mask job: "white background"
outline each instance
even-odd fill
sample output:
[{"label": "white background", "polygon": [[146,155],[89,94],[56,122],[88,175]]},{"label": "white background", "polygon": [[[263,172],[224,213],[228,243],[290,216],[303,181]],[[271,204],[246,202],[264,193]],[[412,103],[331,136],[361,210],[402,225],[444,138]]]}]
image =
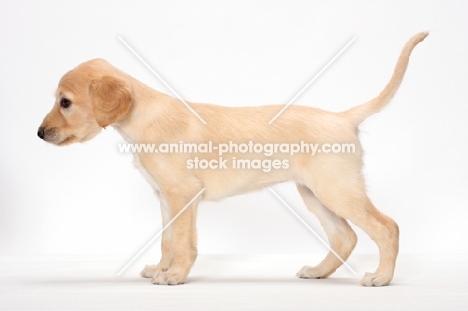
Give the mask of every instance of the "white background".
[{"label": "white background", "polygon": [[[467,201],[468,149],[467,97],[468,89],[468,6],[462,1],[335,1],[10,1],[0,2],[0,106],[0,255],[33,254],[134,254],[161,229],[159,204],[151,189],[133,166],[131,156],[118,153],[117,144],[123,140],[110,128],[90,142],[61,148],[44,143],[36,137],[37,128],[54,103],[53,93],[60,77],[76,65],[91,58],[102,57],[159,91],[170,93],[118,40],[119,35],[126,39],[185,100],[234,106],[286,103],[355,35],[356,41],[295,103],[335,111],[343,110],[376,96],[387,82],[403,44],[415,33],[430,29],[431,35],[414,50],[406,77],[396,97],[385,111],[368,119],[361,127],[361,136],[365,150],[365,172],[370,197],[379,209],[393,217],[401,227],[401,253],[468,253]],[[326,253],[325,248],[267,190],[211,203],[201,203],[199,215],[199,253]],[[291,184],[274,187],[320,235],[325,236],[313,215],[308,212]],[[356,253],[377,253],[374,243],[357,228],[360,239]],[[146,253],[159,253],[159,239]]]}]

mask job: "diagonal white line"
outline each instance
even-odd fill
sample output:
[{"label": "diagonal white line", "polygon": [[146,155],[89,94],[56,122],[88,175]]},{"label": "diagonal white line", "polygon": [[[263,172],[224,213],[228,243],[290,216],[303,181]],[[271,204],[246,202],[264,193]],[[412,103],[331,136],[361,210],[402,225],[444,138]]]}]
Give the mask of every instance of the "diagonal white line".
[{"label": "diagonal white line", "polygon": [[172,223],[193,203],[206,189],[207,188],[202,188],[181,210],[153,237],[132,259],[125,265],[117,275],[118,276],[120,276],[137,258],[155,241]]},{"label": "diagonal white line", "polygon": [[330,245],[319,236],[302,218],[293,210],[289,204],[284,201],[281,196],[279,196],[277,192],[272,189],[272,188],[268,187],[268,189],[283,205],[287,207],[290,211],[306,228],[314,234],[317,239],[329,249],[329,251],[333,253],[354,275],[358,275],[357,274],[340,256],[332,249]]},{"label": "diagonal white line", "polygon": [[175,92],[170,85],[166,83],[164,79],[142,58],[121,36],[117,37],[135,56],[153,73],[170,91],[188,108],[202,123],[206,125],[207,123],[194,109],[190,107],[187,102],[180,97],[177,92]]},{"label": "diagonal white line", "polygon": [[332,58],[308,83],[286,104],[278,113],[278,114],[269,121],[268,124],[272,124],[293,102],[315,81],[339,56],[355,41],[356,37],[354,37]]}]

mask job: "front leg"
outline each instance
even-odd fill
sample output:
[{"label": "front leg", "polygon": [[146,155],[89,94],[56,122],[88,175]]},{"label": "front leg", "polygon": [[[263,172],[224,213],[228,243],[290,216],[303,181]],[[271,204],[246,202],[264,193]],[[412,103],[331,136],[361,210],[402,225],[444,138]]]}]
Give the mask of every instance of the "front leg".
[{"label": "front leg", "polygon": [[[177,191],[169,191],[164,193],[164,197],[166,198],[169,212],[170,220],[177,216],[169,227],[171,229],[169,242],[170,246],[170,252],[166,252],[166,257],[163,249],[163,257],[161,261],[169,262],[168,254],[172,254],[169,267],[164,272],[164,266],[160,265],[159,270],[154,275],[151,283],[163,285],[175,285],[185,283],[187,277],[194,263],[197,256],[196,239],[196,228],[195,224],[196,218],[196,211],[200,197],[198,197],[189,205],[187,205],[197,194],[191,191],[182,193],[181,189]],[[181,214],[177,215],[185,206],[186,208]],[[164,240],[161,247],[165,248]]]},{"label": "front leg", "polygon": [[[162,256],[160,262],[156,265],[148,265],[141,271],[140,276],[147,278],[152,278],[159,275],[161,272],[165,272],[169,269],[171,265],[173,260],[172,245],[172,226],[168,226],[162,233],[161,248]],[[162,221],[163,229],[170,222],[171,218],[171,214],[168,207],[166,200],[163,196],[159,196],[160,202],[160,207],[162,215]]]}]

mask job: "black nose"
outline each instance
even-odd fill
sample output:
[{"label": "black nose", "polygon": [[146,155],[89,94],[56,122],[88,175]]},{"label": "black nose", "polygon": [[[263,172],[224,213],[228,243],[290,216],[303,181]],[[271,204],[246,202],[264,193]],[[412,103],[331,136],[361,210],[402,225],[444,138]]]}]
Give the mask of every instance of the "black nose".
[{"label": "black nose", "polygon": [[45,132],[43,127],[40,127],[38,130],[37,134],[39,138],[44,139],[44,132]]}]

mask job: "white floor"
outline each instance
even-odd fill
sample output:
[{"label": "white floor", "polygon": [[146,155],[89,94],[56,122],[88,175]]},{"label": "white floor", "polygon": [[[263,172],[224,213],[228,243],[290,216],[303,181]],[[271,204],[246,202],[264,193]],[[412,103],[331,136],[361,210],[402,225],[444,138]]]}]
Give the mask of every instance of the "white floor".
[{"label": "white floor", "polygon": [[357,285],[365,271],[372,271],[377,263],[377,256],[353,255],[347,263],[359,274],[355,275],[344,266],[327,280],[305,280],[296,278],[295,273],[305,264],[312,264],[320,258],[304,255],[200,255],[189,277],[187,284],[176,286],[163,286],[151,285],[150,280],[137,277],[144,264],[153,263],[146,258],[137,260],[119,278],[116,274],[130,258],[118,256],[72,256],[6,257],[0,258],[0,310],[102,310],[241,310],[245,309],[260,310],[455,310],[468,310],[468,255],[400,255],[393,285],[380,288],[367,288]]}]

